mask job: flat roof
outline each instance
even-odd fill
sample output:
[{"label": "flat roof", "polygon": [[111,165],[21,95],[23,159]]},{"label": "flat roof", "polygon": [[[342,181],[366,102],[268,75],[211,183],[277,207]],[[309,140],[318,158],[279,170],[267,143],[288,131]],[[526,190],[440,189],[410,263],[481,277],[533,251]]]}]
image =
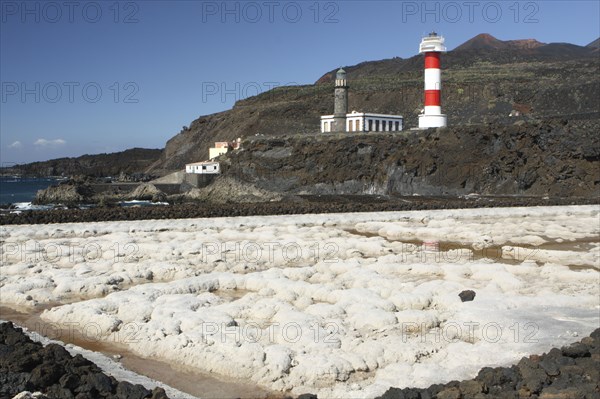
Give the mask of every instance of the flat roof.
[{"label": "flat roof", "polygon": [[198,162],[194,163],[186,164],[186,168],[188,166],[197,166],[208,165],[212,165],[219,164],[219,162],[208,161],[204,161],[202,162]]},{"label": "flat roof", "polygon": [[354,113],[348,114],[346,115],[351,117],[354,116],[378,117],[389,118],[403,118],[403,116],[401,115],[384,114],[368,113],[362,113],[356,112],[358,113]]},{"label": "flat roof", "polygon": [[[354,113],[350,113],[346,114],[346,118],[351,117],[363,117],[361,116],[369,117],[386,118],[397,119],[401,118],[402,120],[404,116],[400,115],[385,114],[367,113],[356,112]],[[321,120],[327,119],[331,119],[335,116],[333,115],[323,115],[325,116],[321,116]]]}]

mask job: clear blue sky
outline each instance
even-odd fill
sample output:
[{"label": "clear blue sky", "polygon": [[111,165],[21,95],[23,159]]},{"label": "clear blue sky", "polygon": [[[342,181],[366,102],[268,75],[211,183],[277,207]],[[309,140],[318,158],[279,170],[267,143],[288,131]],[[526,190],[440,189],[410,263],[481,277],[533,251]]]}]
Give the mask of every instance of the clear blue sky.
[{"label": "clear blue sky", "polygon": [[199,116],[229,109],[237,99],[275,85],[314,83],[323,73],[338,67],[397,56],[407,58],[416,54],[421,36],[433,30],[443,33],[449,50],[480,33],[489,33],[502,40],[532,38],[545,42],[564,42],[586,45],[600,36],[600,10],[598,1],[328,1],[83,1],[1,1],[0,78],[2,83],[0,125],[0,162],[6,164],[121,150],[133,147],[162,148],[166,141]]}]

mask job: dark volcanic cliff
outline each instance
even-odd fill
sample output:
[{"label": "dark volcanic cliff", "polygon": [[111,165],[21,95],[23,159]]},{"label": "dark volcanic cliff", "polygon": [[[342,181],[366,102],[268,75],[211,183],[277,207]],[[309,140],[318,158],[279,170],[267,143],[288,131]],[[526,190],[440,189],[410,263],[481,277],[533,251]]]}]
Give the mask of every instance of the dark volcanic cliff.
[{"label": "dark volcanic cliff", "polygon": [[600,120],[549,120],[539,123],[518,123],[511,125],[477,125],[405,132],[393,134],[350,134],[298,135],[275,138],[261,137],[250,138],[243,142],[243,150],[230,153],[221,158],[226,174],[268,190],[301,194],[373,194],[396,195],[463,195],[473,193],[485,195],[521,195],[563,197],[592,197],[600,195],[600,140],[597,134],[600,129]]},{"label": "dark volcanic cliff", "polygon": [[[526,120],[539,120],[551,117],[563,117],[569,119],[587,119],[600,117],[600,59],[594,46],[579,46],[563,43],[542,44],[534,40],[501,41],[489,35],[480,35],[442,56],[443,76],[442,104],[451,126],[492,122],[512,123],[508,116],[514,109]],[[183,168],[184,163],[207,159],[208,149],[214,141],[226,141],[258,134],[269,136],[318,132],[320,115],[329,114],[333,111],[333,71],[324,75],[313,85],[293,87],[281,87],[238,102],[232,110],[198,118],[190,126],[169,140],[159,160],[147,170],[155,174],[163,174]],[[406,128],[414,127],[423,102],[423,59],[419,55],[406,59],[397,58],[363,63],[345,68],[348,73],[350,110],[404,115]]]}]

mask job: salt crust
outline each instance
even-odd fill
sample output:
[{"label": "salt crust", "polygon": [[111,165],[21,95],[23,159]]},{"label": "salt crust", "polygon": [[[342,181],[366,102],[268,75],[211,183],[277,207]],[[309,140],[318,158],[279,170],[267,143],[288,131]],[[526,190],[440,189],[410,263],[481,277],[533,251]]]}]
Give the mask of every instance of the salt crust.
[{"label": "salt crust", "polygon": [[[3,259],[0,286],[2,305],[25,307],[60,303],[41,314],[45,321],[62,324],[75,323],[94,339],[126,344],[130,351],[230,377],[246,379],[273,390],[316,393],[321,397],[375,397],[391,386],[426,386],[455,379],[472,378],[481,367],[509,364],[530,353],[537,353],[574,341],[574,336],[587,334],[599,326],[599,206],[542,207],[226,218],[21,226],[2,227]],[[469,288],[476,292],[475,301],[462,303],[457,294]],[[452,245],[450,249],[435,251],[436,241]]]}]

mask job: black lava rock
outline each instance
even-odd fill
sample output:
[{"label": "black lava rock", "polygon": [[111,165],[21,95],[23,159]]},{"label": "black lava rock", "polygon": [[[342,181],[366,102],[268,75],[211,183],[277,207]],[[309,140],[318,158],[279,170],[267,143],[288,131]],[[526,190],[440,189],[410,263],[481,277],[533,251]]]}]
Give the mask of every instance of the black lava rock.
[{"label": "black lava rock", "polygon": [[481,369],[475,379],[460,382],[452,381],[443,385],[435,384],[424,390],[389,388],[379,399],[404,399],[414,392],[419,392],[418,399],[428,399],[432,398],[443,399],[459,398],[464,399],[484,399],[488,398],[501,399],[530,397],[531,398],[600,398],[600,350],[600,329],[596,329],[589,337],[584,338],[579,342],[560,349],[554,348],[546,354],[529,356],[522,359],[516,366],[491,368],[487,367]]},{"label": "black lava rock", "polygon": [[590,355],[589,347],[586,345],[582,343],[575,343],[571,345],[563,348],[562,347],[563,354],[566,356],[573,358],[585,357],[589,357]]},{"label": "black lava rock", "polygon": [[32,341],[22,330],[9,322],[0,324],[0,399],[11,398],[22,391],[40,392],[50,399],[142,399],[146,398],[159,399],[169,399],[162,388],[155,388],[152,392],[140,385],[134,385],[128,382],[118,382],[115,378],[105,375],[98,366],[79,355],[72,357],[64,347],[56,344],[50,344],[44,347],[41,343]]},{"label": "black lava rock", "polygon": [[118,385],[116,390],[117,396],[121,399],[141,399],[152,396],[152,392],[139,384],[135,385],[125,381],[121,381]]},{"label": "black lava rock", "polygon": [[50,386],[59,381],[64,373],[64,368],[59,364],[54,364],[46,362],[39,365],[34,368],[30,375],[30,382],[33,386],[42,388],[46,388]]},{"label": "black lava rock", "polygon": [[460,293],[459,296],[462,302],[473,301],[476,295],[476,294],[474,291],[470,290],[465,290]]}]

